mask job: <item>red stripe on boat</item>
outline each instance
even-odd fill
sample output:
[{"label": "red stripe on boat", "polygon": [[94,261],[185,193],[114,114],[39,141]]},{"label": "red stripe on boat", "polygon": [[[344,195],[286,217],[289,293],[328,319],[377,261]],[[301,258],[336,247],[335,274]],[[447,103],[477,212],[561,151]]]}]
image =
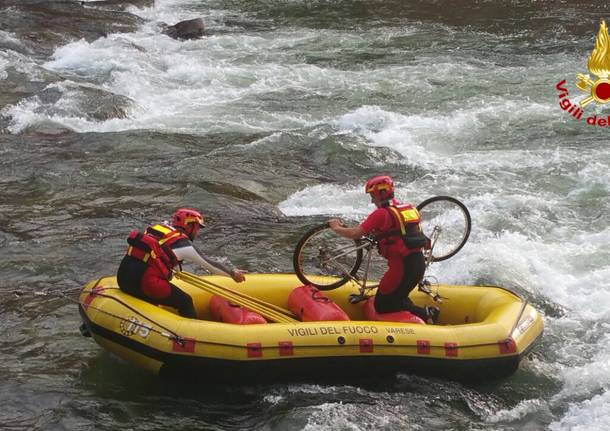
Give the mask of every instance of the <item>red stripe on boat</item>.
[{"label": "red stripe on boat", "polygon": [[371,339],[359,339],[360,354],[361,353],[372,353],[373,351],[373,340]]},{"label": "red stripe on boat", "polygon": [[262,357],[262,347],[261,343],[249,343],[246,345],[247,349],[247,357],[249,358],[253,358]]},{"label": "red stripe on boat", "polygon": [[189,353],[194,353],[195,349],[195,340],[190,338],[183,338],[179,340],[173,339],[172,351],[176,352]]},{"label": "red stripe on boat", "polygon": [[278,343],[279,349],[279,355],[282,356],[293,356],[294,352],[293,345],[293,343],[289,341],[281,341]]},{"label": "red stripe on boat", "polygon": [[445,350],[445,356],[450,357],[457,357],[458,355],[458,344],[453,342],[447,342],[444,344]]},{"label": "red stripe on boat", "polygon": [[85,310],[88,308],[88,307],[98,294],[105,290],[105,288],[103,287],[94,287],[84,299],[82,304]]},{"label": "red stripe on boat", "polygon": [[508,339],[498,341],[498,345],[500,354],[508,354],[515,353],[517,349],[515,341],[511,337],[507,338]]},{"label": "red stripe on boat", "polygon": [[417,340],[417,353],[420,354],[430,354],[430,341],[426,340]]}]

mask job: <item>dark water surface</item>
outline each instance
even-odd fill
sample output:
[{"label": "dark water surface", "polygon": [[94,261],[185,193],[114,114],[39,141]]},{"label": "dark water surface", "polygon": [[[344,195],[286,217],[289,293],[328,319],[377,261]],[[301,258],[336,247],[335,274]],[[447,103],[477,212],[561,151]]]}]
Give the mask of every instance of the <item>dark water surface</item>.
[{"label": "dark water surface", "polygon": [[[450,1],[155,1],[3,1],[0,5],[0,330],[0,428],[8,430],[112,429],[443,430],[603,430],[610,420],[610,316],[609,131],[577,121],[559,108],[555,83],[566,78],[572,101],[586,96],[574,87],[576,73],[587,73],[586,65],[601,18],[609,19],[608,7],[602,2]],[[201,208],[209,222],[199,244],[205,251],[254,272],[291,272],[291,253],[299,237],[312,224],[333,214],[356,222],[371,210],[361,187],[365,178],[383,171],[397,178],[401,198],[415,202],[440,193],[458,197],[470,208],[474,224],[471,240],[459,255],[431,269],[442,283],[495,284],[517,290],[544,313],[546,328],[542,341],[513,377],[499,381],[473,385],[403,374],[380,380],[368,369],[360,381],[218,386],[161,380],[118,360],[78,333],[80,321],[74,299],[79,288],[90,279],[114,273],[124,250],[126,232],[169,217],[174,208],[185,205]],[[163,24],[202,16],[209,35],[201,40],[175,41],[162,34]],[[608,116],[604,105],[591,104],[586,115]]]}]

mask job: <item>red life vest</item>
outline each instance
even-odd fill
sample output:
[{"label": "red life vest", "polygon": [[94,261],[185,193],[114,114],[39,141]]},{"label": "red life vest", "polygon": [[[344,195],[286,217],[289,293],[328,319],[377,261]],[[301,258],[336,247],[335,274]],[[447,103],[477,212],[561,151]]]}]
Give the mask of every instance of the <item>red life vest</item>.
[{"label": "red life vest", "polygon": [[131,231],[127,240],[129,246],[125,254],[142,261],[148,265],[156,267],[166,279],[171,279],[172,270],[179,262],[171,247],[172,244],[181,239],[188,239],[187,235],[170,226],[159,224],[150,226],[142,234],[136,230]]},{"label": "red life vest", "polygon": [[393,222],[391,228],[387,231],[379,233],[376,238],[379,242],[379,253],[386,258],[392,255],[406,256],[414,252],[420,251],[426,246],[428,241],[421,229],[421,217],[417,209],[413,206],[409,204],[398,204],[396,205],[391,205],[386,208]]}]

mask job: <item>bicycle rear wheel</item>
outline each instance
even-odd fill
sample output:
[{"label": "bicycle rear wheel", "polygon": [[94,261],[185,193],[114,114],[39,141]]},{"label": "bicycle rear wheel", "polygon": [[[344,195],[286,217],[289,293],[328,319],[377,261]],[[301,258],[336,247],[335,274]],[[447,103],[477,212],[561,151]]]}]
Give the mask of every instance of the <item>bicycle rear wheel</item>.
[{"label": "bicycle rear wheel", "polygon": [[432,240],[433,245],[431,262],[446,260],[453,256],[464,246],[468,239],[471,229],[471,218],[468,210],[464,204],[458,200],[454,198],[446,196],[437,196],[425,200],[416,207],[420,213],[422,221],[421,223],[424,234]]},{"label": "bicycle rear wheel", "polygon": [[293,267],[298,278],[305,284],[310,284],[321,290],[329,290],[334,289],[346,283],[351,277],[355,276],[362,262],[363,251],[359,241],[348,239],[337,235],[326,223],[311,229],[301,238],[296,247],[293,256]]}]

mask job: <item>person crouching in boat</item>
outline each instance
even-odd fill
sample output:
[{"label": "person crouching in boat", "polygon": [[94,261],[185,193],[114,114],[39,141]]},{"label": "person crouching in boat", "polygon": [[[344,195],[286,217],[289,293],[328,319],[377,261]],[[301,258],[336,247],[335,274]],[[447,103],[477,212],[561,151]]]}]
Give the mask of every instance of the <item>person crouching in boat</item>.
[{"label": "person crouching in boat", "polygon": [[349,239],[358,239],[370,234],[378,240],[379,252],[388,261],[388,268],[381,280],[374,301],[374,306],[377,313],[387,313],[407,310],[429,323],[434,323],[438,317],[439,311],[438,307],[417,307],[407,296],[423,278],[426,266],[422,251],[428,244],[428,238],[421,232],[420,215],[416,208],[409,204],[400,204],[394,198],[394,183],[390,176],[376,176],[366,181],[365,190],[371,197],[371,201],[377,208],[357,227],[345,227],[340,219],[329,219],[329,227],[338,234]]},{"label": "person crouching in boat", "polygon": [[143,234],[134,229],[129,235],[127,241],[129,245],[127,251],[120,264],[117,274],[117,281],[121,290],[131,295],[157,305],[164,305],[176,308],[181,316],[197,318],[192,299],[189,295],[170,282],[173,269],[184,261],[198,265],[213,273],[228,276],[237,282],[243,282],[245,271],[228,268],[219,262],[213,260],[199,252],[192,244],[204,223],[203,217],[198,211],[188,208],[179,208],[173,215],[171,224],[163,223],[148,226]]}]

